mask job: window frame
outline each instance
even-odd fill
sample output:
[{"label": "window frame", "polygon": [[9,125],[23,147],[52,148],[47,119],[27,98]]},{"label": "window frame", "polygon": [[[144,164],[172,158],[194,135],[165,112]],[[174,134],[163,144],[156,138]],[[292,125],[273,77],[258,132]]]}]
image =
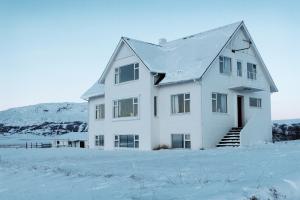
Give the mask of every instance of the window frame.
[{"label": "window frame", "polygon": [[[140,145],[139,146],[140,136],[137,134],[120,134],[118,135],[114,135],[114,148],[129,149],[139,149]],[[133,136],[133,147],[120,147],[120,136]]]},{"label": "window frame", "polygon": [[[247,78],[250,80],[257,80],[257,64],[252,63],[248,62],[247,63]],[[249,71],[249,66],[251,66],[251,71]]]},{"label": "window frame", "polygon": [[[114,84],[116,85],[128,83],[130,82],[139,80],[140,73],[139,70],[140,70],[139,63],[137,62],[133,63],[132,63],[125,65],[120,66],[115,68],[114,75]],[[120,78],[121,76],[120,72],[120,68],[129,66],[132,65],[133,65],[133,79],[131,80],[120,82]]]},{"label": "window frame", "polygon": [[94,143],[96,147],[104,147],[104,141],[105,143],[104,139],[104,135],[95,135],[95,143]]},{"label": "window frame", "polygon": [[[249,107],[252,108],[256,108],[261,109],[262,107],[262,98],[253,97],[249,97]],[[251,99],[256,101],[256,107],[255,105],[251,105]]]},{"label": "window frame", "polygon": [[104,120],[105,118],[105,104],[103,103],[101,104],[96,104],[95,107],[95,120]]},{"label": "window frame", "polygon": [[[228,112],[228,95],[225,93],[212,92],[211,98],[212,102],[211,100],[212,104],[212,112],[215,113],[227,114]],[[222,100],[221,96],[224,95],[226,96],[226,105],[225,112],[219,111],[218,108],[219,103],[218,102],[221,98]],[[214,109],[214,103],[213,103],[215,100],[215,112]],[[218,101],[218,95],[220,95],[220,99]],[[215,95],[215,98],[212,96]]]},{"label": "window frame", "polygon": [[[185,92],[187,93],[183,93],[173,94],[170,96],[171,100],[171,115],[176,115],[187,114],[191,112],[191,96],[190,92]],[[174,111],[173,108],[174,108],[173,103],[173,97],[178,96],[180,95],[183,95],[183,112],[179,112],[179,110],[178,108],[178,112],[172,112]],[[186,102],[189,102],[189,111],[186,111]],[[189,97],[187,98],[186,96],[188,95]],[[179,104],[178,105],[180,108]],[[176,109],[174,110],[176,111]]]},{"label": "window frame", "polygon": [[[174,149],[191,149],[191,135],[188,133],[172,133],[171,136],[171,148]],[[178,135],[182,136],[183,139],[182,143],[183,141],[183,147],[181,148],[174,148],[173,145],[173,137],[174,135]],[[187,148],[187,143],[189,143],[188,147]]]},{"label": "window frame", "polygon": [[154,106],[153,110],[154,108],[154,117],[158,117],[158,112],[156,111],[158,111],[157,107],[158,109],[157,104],[157,98],[158,100],[157,96],[154,96],[153,102],[154,100],[153,104],[154,103],[153,107]]},{"label": "window frame", "polygon": [[[128,98],[117,99],[113,100],[112,103],[112,118],[113,120],[124,119],[138,118],[139,116],[140,110],[139,106],[140,102],[139,97],[126,97]],[[120,101],[124,100],[128,100],[126,99],[132,99],[132,104],[133,112],[132,110],[133,116],[120,116],[120,110],[121,112],[120,105]],[[135,111],[137,111],[137,113],[135,116]],[[117,117],[116,114],[116,110],[117,112]]]},{"label": "window frame", "polygon": [[[237,68],[237,77],[243,77],[243,65],[242,61],[238,60],[237,61],[236,65],[237,64],[236,70]],[[240,62],[240,71],[239,69],[239,65],[238,65]]]},{"label": "window frame", "polygon": [[[232,72],[232,59],[231,57],[223,56],[219,56],[219,73],[223,75],[231,76]],[[225,67],[224,69],[225,65],[225,59],[229,59],[230,61],[229,72],[226,72],[224,71]],[[221,65],[222,63],[222,67]]]}]

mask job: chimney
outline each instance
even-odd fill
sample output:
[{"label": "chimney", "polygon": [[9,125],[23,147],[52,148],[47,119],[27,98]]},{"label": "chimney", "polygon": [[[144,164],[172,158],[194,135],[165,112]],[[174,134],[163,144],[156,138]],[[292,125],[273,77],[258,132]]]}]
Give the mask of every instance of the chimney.
[{"label": "chimney", "polygon": [[167,39],[165,38],[160,38],[159,41],[159,45],[163,45],[167,43]]}]

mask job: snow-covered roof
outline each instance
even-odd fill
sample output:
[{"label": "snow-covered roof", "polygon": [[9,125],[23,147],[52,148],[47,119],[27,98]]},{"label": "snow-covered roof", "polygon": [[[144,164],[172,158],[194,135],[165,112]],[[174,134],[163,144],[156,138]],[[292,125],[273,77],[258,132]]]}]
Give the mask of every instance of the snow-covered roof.
[{"label": "snow-covered roof", "polygon": [[68,140],[72,141],[83,140],[88,140],[88,133],[84,132],[70,132],[72,133],[67,133],[62,135],[56,136],[55,135],[55,140]]},{"label": "snow-covered roof", "polygon": [[[99,83],[95,83],[82,97],[84,100],[94,96],[104,95],[104,82],[106,74],[113,60],[117,53],[121,43],[125,43],[133,50],[136,55],[152,73],[164,73],[166,77],[158,84],[161,85],[187,81],[200,79],[213,62],[225,47],[238,29],[244,25],[243,21],[234,23],[207,31],[164,43],[159,45],[125,37],[122,37],[107,66],[99,79]],[[259,58],[260,58],[267,76],[270,82],[271,88],[271,92],[275,92],[278,91],[276,86],[273,81],[260,56],[258,51],[257,51]],[[255,44],[251,41],[255,49],[256,49]]]},{"label": "snow-covered roof", "polygon": [[95,82],[97,83],[93,83],[95,84],[87,90],[81,97],[82,99],[87,100],[92,97],[100,96],[104,95],[104,84],[99,83],[99,81]]},{"label": "snow-covered roof", "polygon": [[125,37],[126,42],[135,52],[149,69],[152,72],[166,73],[165,78],[159,83],[162,84],[200,78],[209,66],[237,29],[243,22],[238,22],[221,27],[172,41],[166,43],[162,45],[157,45]]}]

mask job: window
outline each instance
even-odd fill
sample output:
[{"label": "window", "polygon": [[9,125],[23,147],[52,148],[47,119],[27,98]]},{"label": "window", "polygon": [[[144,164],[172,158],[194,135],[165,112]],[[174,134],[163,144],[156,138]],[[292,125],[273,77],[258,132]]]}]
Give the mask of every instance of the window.
[{"label": "window", "polygon": [[216,93],[212,93],[212,112],[227,113],[227,94]]},{"label": "window", "polygon": [[139,64],[137,63],[133,64],[132,64],[115,68],[115,84],[116,84],[120,83],[134,80],[138,80],[139,78]]},{"label": "window", "polygon": [[220,69],[220,73],[225,74],[231,74],[231,58],[222,56],[220,56],[219,59]]},{"label": "window", "polygon": [[242,76],[242,62],[238,61],[237,64],[237,76],[243,77]]},{"label": "window", "polygon": [[96,135],[95,138],[95,146],[104,146],[104,135]]},{"label": "window", "polygon": [[171,110],[172,114],[179,113],[189,113],[190,111],[190,94],[188,93],[183,94],[171,95]]},{"label": "window", "polygon": [[154,115],[156,118],[157,114],[157,96],[154,96]]},{"label": "window", "polygon": [[116,147],[135,148],[139,148],[139,135],[115,135],[115,139],[114,146]]},{"label": "window", "polygon": [[249,103],[250,107],[254,107],[261,108],[261,99],[259,98],[251,98],[250,96],[249,101]]},{"label": "window", "polygon": [[129,98],[125,99],[117,100],[113,101],[113,116],[114,118],[129,117],[134,117],[138,116],[138,98]]},{"label": "window", "polygon": [[256,80],[256,76],[257,72],[256,65],[251,63],[247,63],[247,75],[248,79]]},{"label": "window", "polygon": [[105,105],[103,104],[98,104],[100,105],[96,105],[96,109],[95,116],[96,119],[104,119],[105,117]]},{"label": "window", "polygon": [[190,134],[173,134],[171,135],[172,143],[172,148],[191,148],[191,145]]}]

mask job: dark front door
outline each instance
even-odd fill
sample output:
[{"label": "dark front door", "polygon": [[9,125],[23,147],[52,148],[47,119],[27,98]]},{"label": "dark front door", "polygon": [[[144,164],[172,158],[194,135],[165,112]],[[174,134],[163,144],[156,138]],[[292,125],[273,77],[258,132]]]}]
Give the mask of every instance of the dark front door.
[{"label": "dark front door", "polygon": [[80,148],[85,148],[84,141],[80,141]]},{"label": "dark front door", "polygon": [[238,127],[243,127],[243,96],[238,96],[237,99],[237,109],[238,123]]}]

